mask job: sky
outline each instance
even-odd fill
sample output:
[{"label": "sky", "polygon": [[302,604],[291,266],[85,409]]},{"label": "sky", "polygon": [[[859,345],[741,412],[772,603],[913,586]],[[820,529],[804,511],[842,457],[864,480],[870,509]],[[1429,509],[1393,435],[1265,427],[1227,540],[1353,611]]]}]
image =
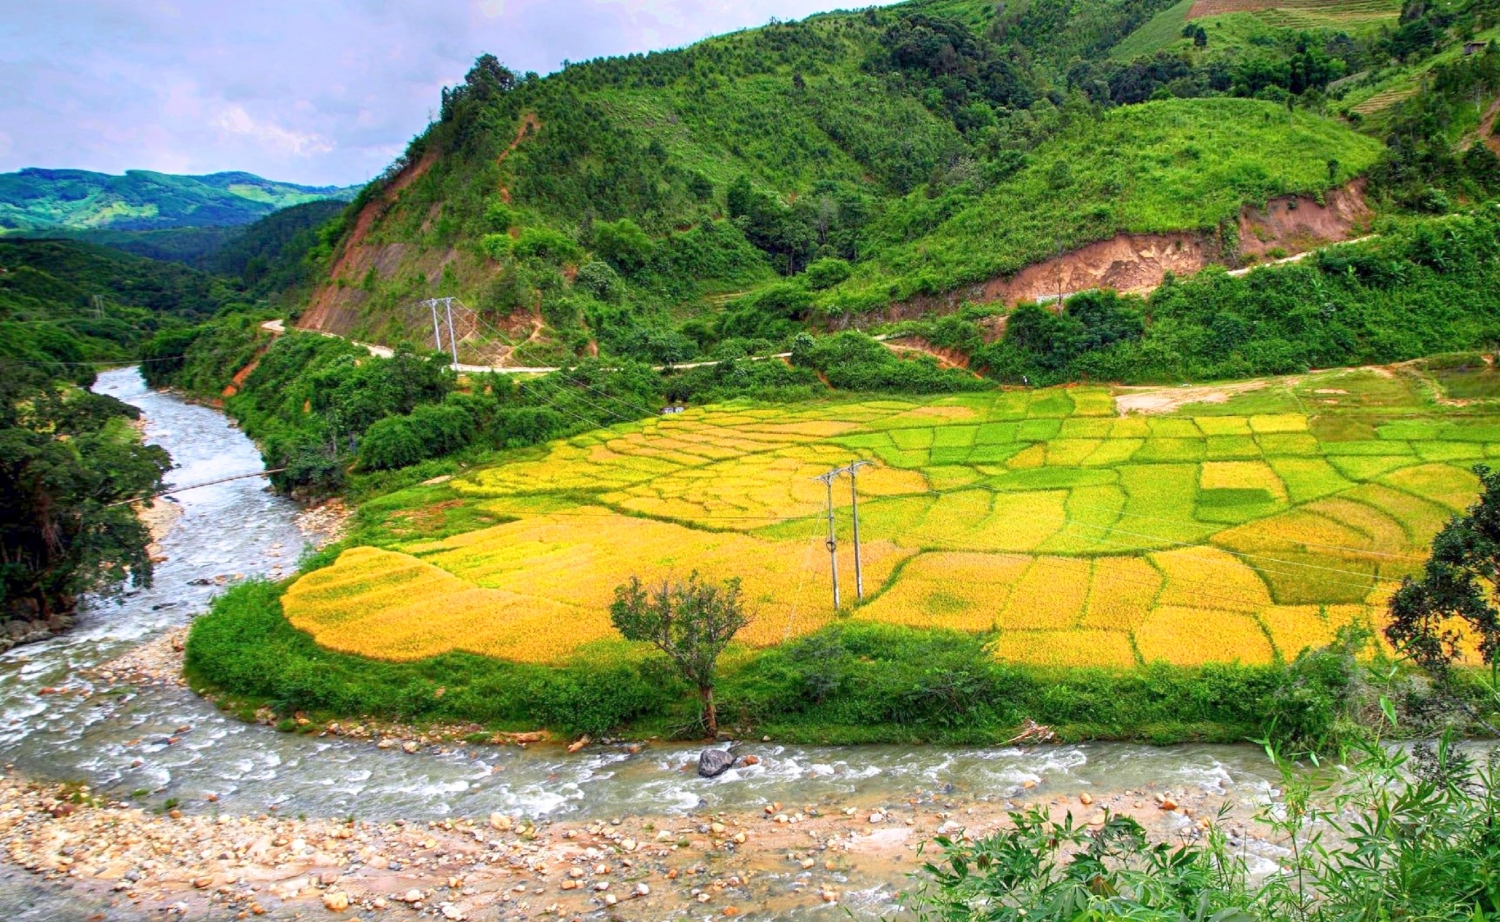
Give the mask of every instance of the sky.
[{"label": "sky", "polygon": [[869,5],[866,0],[409,0],[0,0],[0,173],[31,166],[119,173],[129,168],[195,174],[243,169],[276,180],[315,185],[358,185],[377,175],[436,114],[442,86],[459,83],[476,56],[489,51],[514,70],[549,73],[568,61],[683,46],[707,36],[842,7]]}]

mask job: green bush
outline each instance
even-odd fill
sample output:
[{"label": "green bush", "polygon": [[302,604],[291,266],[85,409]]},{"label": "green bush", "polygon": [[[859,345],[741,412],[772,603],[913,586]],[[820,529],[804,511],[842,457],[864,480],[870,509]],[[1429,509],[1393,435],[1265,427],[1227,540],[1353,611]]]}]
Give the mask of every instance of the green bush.
[{"label": "green bush", "polygon": [[512,250],[517,257],[542,259],[557,262],[572,262],[579,258],[580,252],[576,243],[565,234],[549,228],[529,227],[523,230],[512,246]]},{"label": "green bush", "polygon": [[1494,759],[1481,766],[1447,739],[1419,744],[1411,753],[1373,743],[1364,744],[1345,765],[1307,768],[1279,760],[1281,796],[1255,818],[1263,836],[1286,850],[1277,873],[1254,874],[1243,848],[1216,829],[1179,845],[1151,841],[1140,824],[1125,814],[1112,815],[1097,829],[1038,807],[1013,812],[999,831],[980,839],[938,837],[936,854],[922,868],[922,881],[901,901],[912,917],[925,922],[964,922],[981,918],[998,922],[1077,922],[1082,919],[1217,920],[1287,919],[1302,922],[1362,922],[1373,919],[1481,920],[1500,912],[1500,841],[1494,825],[1500,810],[1500,779]]},{"label": "green bush", "polygon": [[807,268],[805,275],[806,285],[813,290],[822,290],[838,284],[848,278],[852,271],[850,264],[847,260],[831,257],[827,257],[812,262]]},{"label": "green bush", "polygon": [[481,250],[491,259],[498,262],[503,260],[513,252],[516,242],[508,233],[498,232],[484,235],[480,241]]},{"label": "green bush", "polygon": [[600,222],[595,224],[593,230],[593,248],[602,257],[627,274],[641,270],[651,257],[654,248],[650,237],[633,221],[626,217],[614,222]]},{"label": "green bush", "polygon": [[793,364],[821,371],[831,386],[843,390],[873,392],[934,393],[989,389],[991,384],[961,370],[941,368],[931,356],[921,356],[915,359],[902,359],[878,342],[860,333],[846,332],[818,338],[802,337],[794,345],[792,358]]},{"label": "green bush", "polygon": [[359,463],[362,468],[376,470],[401,468],[429,458],[443,456],[467,447],[475,433],[475,421],[466,408],[460,404],[422,404],[405,416],[385,418],[372,424],[365,434],[359,445]]}]

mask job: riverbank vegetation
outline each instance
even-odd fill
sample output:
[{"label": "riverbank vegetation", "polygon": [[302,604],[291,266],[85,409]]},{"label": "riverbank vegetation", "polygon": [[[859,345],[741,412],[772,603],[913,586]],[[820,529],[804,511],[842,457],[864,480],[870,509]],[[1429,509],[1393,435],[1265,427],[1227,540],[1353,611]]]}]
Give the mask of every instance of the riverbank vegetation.
[{"label": "riverbank vegetation", "polygon": [[[902,901],[915,918],[929,922],[965,922],[979,918],[1001,922],[1067,922],[1081,918],[1152,918],[1285,919],[1300,922],[1338,922],[1398,916],[1460,922],[1500,913],[1500,843],[1493,828],[1500,802],[1495,752],[1477,758],[1448,737],[1405,751],[1367,742],[1336,768],[1303,768],[1283,763],[1282,797],[1260,813],[1256,823],[1278,846],[1276,873],[1257,873],[1252,855],[1207,816],[1205,836],[1178,844],[1152,843],[1134,817],[1108,814],[1086,825],[1037,807],[1012,813],[1010,824],[983,838],[939,836],[931,846],[917,884]],[[1397,729],[1382,719],[1382,730]]]},{"label": "riverbank vegetation", "polygon": [[93,380],[87,368],[30,365],[0,357],[0,633],[0,639],[44,635],[67,622],[80,595],[93,593],[107,596],[133,586],[149,586],[152,572],[147,532],[129,502],[157,491],[171,462],[161,448],[143,445],[132,423],[140,417],[137,410],[115,399],[82,389]]},{"label": "riverbank vegetation", "polygon": [[[1444,695],[1434,695],[1420,676],[1395,671],[1358,630],[1326,648],[1307,651],[1292,662],[1135,667],[1043,667],[997,660],[984,635],[848,621],[764,652],[730,649],[715,686],[720,726],[732,736],[770,735],[783,742],[820,743],[934,742],[992,744],[1008,742],[1029,719],[1049,728],[1062,740],[1114,739],[1165,743],[1273,738],[1290,752],[1335,750],[1360,738],[1378,714],[1378,694],[1393,696],[1418,733],[1446,727],[1477,729],[1469,714],[1494,715],[1496,706],[1486,676],[1459,668]],[[619,642],[593,645],[561,665],[549,667],[454,652],[403,664],[332,652],[286,622],[277,584],[250,583],[231,589],[195,624],[187,645],[186,673],[194,687],[248,720],[263,705],[288,718],[299,712],[320,719],[376,718],[414,723],[475,723],[489,730],[533,730],[541,725],[562,736],[696,737],[702,727],[697,695],[663,660]]]}]

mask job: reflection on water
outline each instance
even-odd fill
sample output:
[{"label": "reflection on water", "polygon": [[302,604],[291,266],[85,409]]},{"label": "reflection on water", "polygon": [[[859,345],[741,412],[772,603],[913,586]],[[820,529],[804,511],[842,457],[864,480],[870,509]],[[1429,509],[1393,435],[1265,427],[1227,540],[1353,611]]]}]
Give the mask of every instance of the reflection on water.
[{"label": "reflection on water", "polygon": [[[347,740],[289,735],[228,719],[187,691],[152,689],[120,696],[39,693],[44,687],[91,691],[76,674],[204,611],[222,576],[231,579],[289,572],[305,545],[293,525],[296,506],[267,492],[265,481],[252,477],[181,493],[182,517],[165,541],[154,587],[90,606],[70,635],[0,654],[0,759],[34,778],[85,781],[115,796],[154,805],[172,796],[191,806],[214,792],[221,812],[258,813],[277,805],[286,814],[420,820],[451,815],[483,816],[495,810],[538,817],[602,817],[671,814],[701,809],[755,809],[765,803],[861,805],[921,797],[1003,800],[1038,780],[1060,795],[1097,787],[1113,790],[1159,786],[1255,796],[1268,790],[1264,760],[1253,747],[1198,746],[1163,749],[1117,743],[1037,749],[874,746],[850,748],[748,744],[739,751],[762,759],[708,782],[683,769],[697,755],[694,747],[654,744],[633,755],[622,748],[592,748],[572,757],[553,747],[463,749],[415,756]],[[146,438],[167,448],[178,466],[168,477],[173,485],[193,484],[262,469],[255,447],[218,412],[148,390],[134,369],[103,373],[95,389],[141,407],[147,418]],[[12,870],[0,875],[0,919],[66,919],[104,910]]]}]

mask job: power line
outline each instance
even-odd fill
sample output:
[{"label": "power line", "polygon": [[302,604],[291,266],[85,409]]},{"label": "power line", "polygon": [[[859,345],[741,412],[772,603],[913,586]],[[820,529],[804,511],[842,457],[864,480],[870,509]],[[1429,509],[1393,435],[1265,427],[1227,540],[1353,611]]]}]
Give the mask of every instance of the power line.
[{"label": "power line", "polygon": [[231,476],[169,489],[153,494],[114,502],[106,504],[105,508],[127,505],[163,497],[178,493],[233,481],[262,477],[267,477],[273,474],[285,472],[288,468],[277,468]]},{"label": "power line", "polygon": [[0,356],[0,364],[22,365],[40,367],[66,366],[71,367],[122,368],[152,362],[172,361],[189,357],[185,355],[180,355],[114,360],[84,361],[73,362],[67,361],[32,361]]}]

